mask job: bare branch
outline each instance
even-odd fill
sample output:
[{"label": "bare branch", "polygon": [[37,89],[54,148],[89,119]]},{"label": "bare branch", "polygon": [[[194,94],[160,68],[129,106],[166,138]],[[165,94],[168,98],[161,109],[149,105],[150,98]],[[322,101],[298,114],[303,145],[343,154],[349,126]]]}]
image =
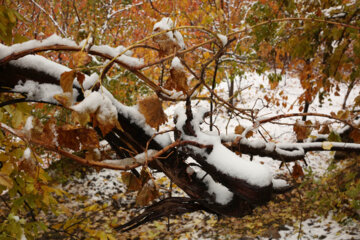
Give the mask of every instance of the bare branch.
[{"label": "bare branch", "polygon": [[33,0],[30,1],[35,5],[44,13],[48,16],[55,26],[64,37],[68,37],[67,36],[66,32],[62,29],[61,28],[57,22],[53,17],[52,15],[48,13],[45,9],[36,2]]}]

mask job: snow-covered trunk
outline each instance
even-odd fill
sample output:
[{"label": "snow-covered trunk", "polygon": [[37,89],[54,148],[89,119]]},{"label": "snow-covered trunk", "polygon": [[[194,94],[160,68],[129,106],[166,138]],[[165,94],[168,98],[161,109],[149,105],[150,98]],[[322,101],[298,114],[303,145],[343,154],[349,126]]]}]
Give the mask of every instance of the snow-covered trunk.
[{"label": "snow-covered trunk", "polygon": [[[263,200],[257,201],[253,196],[255,195],[241,194],[247,192],[239,189],[239,185],[245,184],[235,178],[227,177],[223,174],[218,175],[214,180],[205,176],[202,177],[197,174],[192,174],[190,165],[185,161],[189,156],[188,149],[184,148],[175,150],[178,153],[169,155],[169,151],[162,155],[165,156],[170,155],[166,158],[160,158],[150,163],[150,167],[161,171],[169,177],[173,182],[187,193],[191,198],[196,200],[207,211],[223,215],[235,216],[240,217],[249,214],[254,207],[254,203],[263,202]],[[129,149],[129,144],[134,149],[140,152],[144,151],[153,134],[146,129],[143,125],[138,122],[134,121],[133,116],[128,112],[124,112],[125,107],[121,103],[117,103],[118,110],[118,120],[123,130],[121,131],[115,128],[104,136],[104,137],[110,144],[120,157],[128,157],[128,152],[119,149]],[[10,63],[0,66],[0,85],[1,89],[8,91],[19,85],[19,81],[27,81],[31,80],[38,84],[60,84],[59,77],[37,68],[30,66],[21,66]],[[160,150],[163,148],[163,144],[155,139],[150,142],[149,149]],[[235,194],[214,181],[226,182],[226,185],[235,186],[237,193]],[[31,96],[31,100],[37,101],[43,100],[41,94]],[[215,176],[216,171],[207,166],[211,176]],[[81,91],[79,91],[78,101],[84,98]],[[224,193],[227,198],[223,199],[218,194]],[[28,93],[24,92],[25,96]],[[226,178],[222,179],[223,175]]]}]

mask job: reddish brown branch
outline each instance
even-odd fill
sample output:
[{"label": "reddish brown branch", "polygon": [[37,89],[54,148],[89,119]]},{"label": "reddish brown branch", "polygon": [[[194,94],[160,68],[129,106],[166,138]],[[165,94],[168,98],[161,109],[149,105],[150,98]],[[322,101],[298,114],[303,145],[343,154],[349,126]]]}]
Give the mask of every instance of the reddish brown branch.
[{"label": "reddish brown branch", "polygon": [[[51,151],[56,152],[77,162],[84,165],[95,167],[105,168],[117,170],[128,170],[136,168],[143,165],[143,163],[135,163],[130,165],[122,166],[115,164],[107,163],[85,159],[68,152],[53,144],[48,141],[42,141],[38,139],[32,138],[27,138],[23,132],[12,128],[7,125],[3,123],[0,123],[0,128],[6,131],[28,143],[40,146],[46,149]],[[150,162],[160,157],[171,149],[178,146],[189,145],[195,146],[199,148],[212,148],[212,145],[205,145],[192,141],[176,141],[157,152],[156,154],[146,160]]]}]

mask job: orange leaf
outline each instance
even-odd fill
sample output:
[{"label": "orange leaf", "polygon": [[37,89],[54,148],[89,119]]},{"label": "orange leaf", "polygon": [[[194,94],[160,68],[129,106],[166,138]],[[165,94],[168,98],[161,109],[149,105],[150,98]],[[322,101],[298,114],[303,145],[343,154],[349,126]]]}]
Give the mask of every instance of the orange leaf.
[{"label": "orange leaf", "polygon": [[[50,119],[45,125],[42,131],[41,136],[39,136],[39,140],[44,141],[50,142],[54,142],[56,139],[57,134],[56,129],[56,119],[54,118],[50,118]],[[34,135],[31,136],[34,137]]]}]

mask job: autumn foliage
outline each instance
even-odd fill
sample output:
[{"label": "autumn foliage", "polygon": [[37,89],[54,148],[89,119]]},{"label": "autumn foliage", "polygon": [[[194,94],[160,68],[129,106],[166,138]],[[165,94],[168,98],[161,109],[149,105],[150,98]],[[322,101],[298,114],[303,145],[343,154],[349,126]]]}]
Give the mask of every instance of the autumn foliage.
[{"label": "autumn foliage", "polygon": [[[236,0],[222,1],[130,1],[47,1],[43,0],[15,1],[2,0],[0,11],[0,196],[4,207],[0,209],[0,238],[33,239],[59,237],[75,239],[81,238],[118,239],[121,230],[130,230],[151,221],[175,215],[201,210],[214,214],[241,218],[252,214],[281,194],[281,201],[293,188],[306,189],[310,195],[304,198],[304,202],[316,199],[319,207],[326,212],[319,195],[311,191],[311,183],[324,191],[334,182],[340,186],[332,191],[342,196],[338,203],[332,194],[331,203],[340,213],[347,212],[352,219],[360,209],[358,184],[360,176],[350,169],[358,169],[358,156],[347,155],[344,173],[331,172],[323,178],[329,182],[322,185],[314,181],[311,170],[305,170],[307,153],[317,151],[360,152],[359,108],[360,94],[353,92],[360,80],[360,3],[356,1],[240,1]],[[72,214],[66,202],[84,202],[81,197],[75,197],[65,191],[59,183],[74,181],[72,173],[88,174],[88,167],[96,170],[111,169],[122,171],[119,179],[127,188],[125,195],[135,197],[135,207],[151,206],[127,223],[114,216],[101,227],[91,226],[92,217],[110,206],[93,204],[84,207],[78,215]],[[242,99],[242,92],[255,86],[235,86],[248,72],[257,73],[266,81],[258,87],[255,104],[249,107]],[[280,162],[279,167],[285,166],[289,173],[281,177],[290,183],[280,187],[264,167],[264,162],[254,163],[253,156],[266,157]],[[312,104],[331,102],[331,96],[341,97],[341,108],[333,112],[319,113],[311,109]],[[275,125],[289,127],[293,137],[290,142],[282,143],[266,130]],[[287,75],[298,79],[301,93],[291,102],[285,88]],[[228,122],[223,129],[215,124],[218,115],[226,116]],[[173,186],[187,194],[186,198],[172,196]],[[163,109],[176,104],[178,108],[168,116]],[[155,172],[161,172],[166,180],[157,180]],[[58,222],[45,216],[62,216]],[[227,130],[230,121],[236,122],[232,130]],[[203,104],[209,109],[201,110],[196,106]],[[245,161],[245,165],[237,165],[236,160]],[[111,198],[118,204],[119,194]],[[230,157],[235,162],[225,166]],[[243,159],[244,154],[250,156],[249,161]],[[275,107],[277,112],[266,112]],[[263,176],[253,177],[263,171]]]}]

